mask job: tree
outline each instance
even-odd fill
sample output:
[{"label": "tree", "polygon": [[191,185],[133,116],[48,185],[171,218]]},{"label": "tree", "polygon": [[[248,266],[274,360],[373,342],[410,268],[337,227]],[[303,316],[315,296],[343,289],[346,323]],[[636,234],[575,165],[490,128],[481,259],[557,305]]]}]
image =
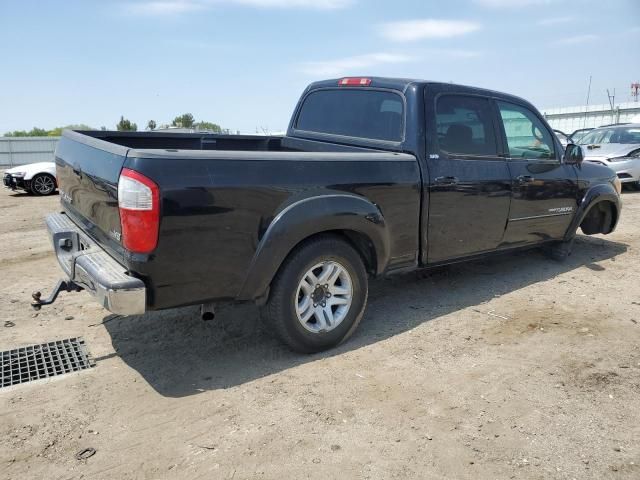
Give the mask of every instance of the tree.
[{"label": "tree", "polygon": [[18,130],[11,132],[7,132],[3,135],[6,137],[16,137],[39,136],[47,136],[47,130],[38,127],[34,127],[29,131],[22,130]]},{"label": "tree", "polygon": [[85,124],[72,124],[60,127],[57,127],[53,129],[48,131],[47,136],[61,136],[63,130],[67,129],[72,130],[95,130],[95,129]]},{"label": "tree", "polygon": [[36,127],[34,127],[29,131],[22,130],[18,130],[11,132],[7,132],[3,135],[6,137],[19,137],[42,136],[61,136],[63,130],[67,129],[74,130],[95,130],[95,129],[85,124],[73,124],[69,125],[53,128],[55,129],[48,130]]},{"label": "tree", "polygon": [[119,131],[137,131],[137,125],[129,120],[124,118],[125,117],[121,116],[120,121],[117,123],[116,128]]},{"label": "tree", "polygon": [[3,135],[6,137],[24,137],[28,135],[27,131],[23,130],[15,130],[17,131],[7,132]]},{"label": "tree", "polygon": [[28,136],[46,136],[48,135],[48,131],[44,129],[36,127],[35,126],[32,130],[28,132]]},{"label": "tree", "polygon": [[217,133],[222,133],[222,131],[221,127],[217,124],[210,122],[205,121],[201,121],[196,124],[196,126],[198,130],[202,130],[211,131]]},{"label": "tree", "polygon": [[192,128],[195,124],[195,120],[194,116],[190,113],[185,113],[181,115],[176,117],[175,117],[172,123],[172,126],[184,128]]},{"label": "tree", "polygon": [[147,125],[147,129],[152,131],[156,129],[157,127],[157,125],[155,121],[153,120],[149,120]]}]

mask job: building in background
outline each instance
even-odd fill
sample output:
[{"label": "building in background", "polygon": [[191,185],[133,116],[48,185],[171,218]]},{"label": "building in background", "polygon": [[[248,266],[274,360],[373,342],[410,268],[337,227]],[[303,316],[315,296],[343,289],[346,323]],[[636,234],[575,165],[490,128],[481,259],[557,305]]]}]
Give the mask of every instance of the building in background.
[{"label": "building in background", "polygon": [[56,146],[60,137],[0,137],[0,167],[10,167],[39,162],[54,161],[54,154]]},{"label": "building in background", "polygon": [[576,130],[584,128],[592,128],[610,124],[636,122],[640,120],[640,102],[619,103],[612,109],[609,104],[542,109],[542,112],[551,127],[564,132],[570,134]]}]

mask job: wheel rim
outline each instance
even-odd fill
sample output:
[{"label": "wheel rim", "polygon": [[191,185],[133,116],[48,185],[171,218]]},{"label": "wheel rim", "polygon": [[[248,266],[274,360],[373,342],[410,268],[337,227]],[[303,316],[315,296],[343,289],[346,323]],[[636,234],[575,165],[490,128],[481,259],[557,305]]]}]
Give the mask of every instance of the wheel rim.
[{"label": "wheel rim", "polygon": [[38,176],[33,181],[34,188],[38,193],[43,194],[47,194],[51,192],[54,188],[54,184],[53,179],[47,176]]},{"label": "wheel rim", "polygon": [[317,264],[307,271],[302,277],[299,283],[295,299],[295,304],[298,321],[307,330],[313,333],[328,332],[340,325],[346,316],[352,304],[353,294],[352,279],[345,267],[334,261],[326,261]]}]

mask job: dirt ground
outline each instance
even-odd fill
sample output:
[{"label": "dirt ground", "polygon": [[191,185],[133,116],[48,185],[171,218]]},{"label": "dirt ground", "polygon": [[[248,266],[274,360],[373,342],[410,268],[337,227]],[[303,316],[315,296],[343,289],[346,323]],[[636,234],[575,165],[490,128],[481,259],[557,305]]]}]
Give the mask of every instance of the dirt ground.
[{"label": "dirt ground", "polygon": [[[93,303],[87,293],[63,294],[58,302],[36,314],[29,308],[30,292],[42,288],[47,294],[61,274],[43,226],[43,215],[58,208],[59,197],[40,198],[1,190],[0,195],[0,350],[76,336],[84,337],[97,365],[90,370],[0,390],[0,479],[140,479],[351,478],[374,479],[639,479],[640,467],[640,193],[625,192],[623,213],[618,230],[610,236],[579,237],[569,261],[559,265],[535,250],[372,283],[368,312],[354,336],[343,346],[327,353],[305,356],[289,353],[260,322],[255,306],[223,306],[213,322],[202,322],[195,307],[131,317],[113,317]],[[90,446],[97,454],[86,460],[76,460],[75,454]]]}]

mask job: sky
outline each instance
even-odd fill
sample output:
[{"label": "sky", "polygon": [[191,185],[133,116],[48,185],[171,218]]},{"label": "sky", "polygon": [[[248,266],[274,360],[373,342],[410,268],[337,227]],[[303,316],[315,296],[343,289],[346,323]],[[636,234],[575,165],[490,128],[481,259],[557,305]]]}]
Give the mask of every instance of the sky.
[{"label": "sky", "polygon": [[616,103],[630,100],[630,83],[640,80],[640,0],[128,0],[0,0],[0,132],[37,127],[46,128],[80,123],[113,129],[122,114],[143,129],[151,119],[164,125],[183,112],[243,133],[285,131],[292,110],[306,85],[315,80],[345,76],[389,76],[446,81],[510,92],[532,101],[539,109],[585,104],[590,76],[592,76],[590,104],[608,103],[607,90],[616,91]]}]

